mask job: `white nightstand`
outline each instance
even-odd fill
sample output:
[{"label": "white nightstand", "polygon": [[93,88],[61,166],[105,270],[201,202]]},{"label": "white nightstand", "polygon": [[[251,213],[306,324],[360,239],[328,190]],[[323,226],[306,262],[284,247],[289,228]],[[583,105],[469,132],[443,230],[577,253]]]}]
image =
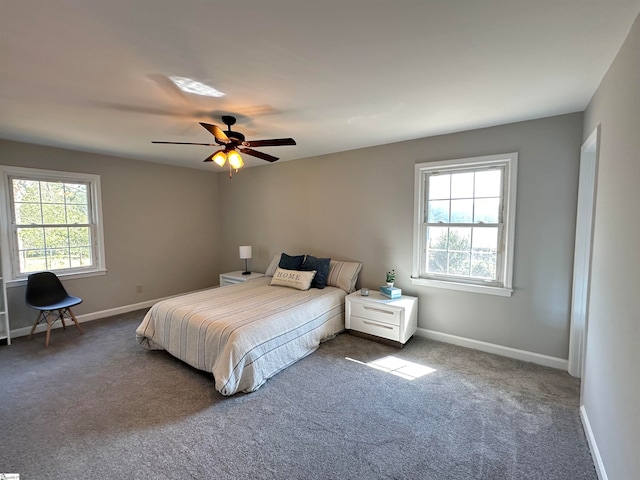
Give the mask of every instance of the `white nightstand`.
[{"label": "white nightstand", "polygon": [[243,275],[242,269],[241,271],[237,271],[225,273],[219,275],[219,282],[220,286],[233,285],[231,284],[241,283],[251,279],[259,278],[265,276],[265,273],[253,272],[248,275]]},{"label": "white nightstand", "polygon": [[417,315],[418,301],[416,297],[405,296],[395,299],[391,299],[374,290],[370,290],[369,296],[360,296],[360,290],[346,296],[345,311],[345,326],[351,333],[387,343],[397,346],[402,347],[417,330]]}]

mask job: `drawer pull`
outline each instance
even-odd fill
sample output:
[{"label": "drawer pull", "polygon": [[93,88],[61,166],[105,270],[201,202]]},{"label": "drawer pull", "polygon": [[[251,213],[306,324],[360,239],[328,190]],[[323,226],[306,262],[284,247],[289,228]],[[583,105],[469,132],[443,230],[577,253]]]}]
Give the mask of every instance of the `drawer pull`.
[{"label": "drawer pull", "polygon": [[372,322],[366,320],[362,320],[363,323],[369,325],[386,329],[393,330],[393,327],[385,325],[384,325],[378,323]]},{"label": "drawer pull", "polygon": [[369,310],[385,314],[393,315],[394,313],[394,312],[377,308],[370,307],[365,305],[364,308],[365,310]]}]

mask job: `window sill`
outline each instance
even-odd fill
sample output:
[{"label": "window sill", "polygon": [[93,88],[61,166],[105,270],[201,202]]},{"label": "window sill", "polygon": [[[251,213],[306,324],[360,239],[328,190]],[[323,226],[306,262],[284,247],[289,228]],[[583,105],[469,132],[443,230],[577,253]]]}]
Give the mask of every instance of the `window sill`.
[{"label": "window sill", "polygon": [[412,285],[424,286],[448,289],[476,293],[486,294],[507,297],[512,297],[513,289],[509,288],[488,286],[453,282],[427,279],[423,278],[413,278],[412,276],[411,281]]},{"label": "window sill", "polygon": [[[106,275],[108,270],[104,269],[99,269],[97,270],[87,271],[83,272],[71,273],[60,273],[54,272],[59,278],[63,280],[68,279],[72,279]],[[6,285],[7,289],[8,288],[23,286],[27,286],[27,278],[22,278],[18,279],[12,280],[7,280]]]}]

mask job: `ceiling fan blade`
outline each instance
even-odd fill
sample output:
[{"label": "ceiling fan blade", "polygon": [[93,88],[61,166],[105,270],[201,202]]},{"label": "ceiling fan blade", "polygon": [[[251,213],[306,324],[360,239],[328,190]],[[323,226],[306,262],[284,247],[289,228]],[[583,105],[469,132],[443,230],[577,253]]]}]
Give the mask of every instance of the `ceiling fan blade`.
[{"label": "ceiling fan blade", "polygon": [[274,139],[258,140],[246,141],[242,143],[244,146],[251,147],[277,146],[290,145],[296,145],[295,139],[291,138],[283,138],[279,139]]},{"label": "ceiling fan blade", "polygon": [[204,143],[183,142],[160,141],[159,141],[153,141],[150,143],[159,144],[166,144],[187,145],[191,145],[210,146],[216,147],[220,146],[218,144]]},{"label": "ceiling fan blade", "polygon": [[267,154],[248,148],[238,148],[241,152],[270,162],[274,162],[278,160],[280,158]]},{"label": "ceiling fan blade", "polygon": [[224,144],[230,143],[230,140],[224,132],[220,128],[215,125],[199,122],[201,126],[202,126],[213,135],[218,141]]}]

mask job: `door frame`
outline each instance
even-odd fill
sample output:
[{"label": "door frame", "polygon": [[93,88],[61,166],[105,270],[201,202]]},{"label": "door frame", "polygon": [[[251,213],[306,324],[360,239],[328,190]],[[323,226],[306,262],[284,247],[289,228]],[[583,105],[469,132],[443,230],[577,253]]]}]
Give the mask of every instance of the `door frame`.
[{"label": "door frame", "polygon": [[600,137],[600,125],[598,125],[584,142],[581,148],[576,223],[573,282],[571,306],[570,334],[569,347],[568,372],[574,377],[582,378],[583,374],[588,332],[588,317],[590,290],[592,249],[593,239],[593,226],[595,218],[595,207],[597,188],[597,177]]}]

